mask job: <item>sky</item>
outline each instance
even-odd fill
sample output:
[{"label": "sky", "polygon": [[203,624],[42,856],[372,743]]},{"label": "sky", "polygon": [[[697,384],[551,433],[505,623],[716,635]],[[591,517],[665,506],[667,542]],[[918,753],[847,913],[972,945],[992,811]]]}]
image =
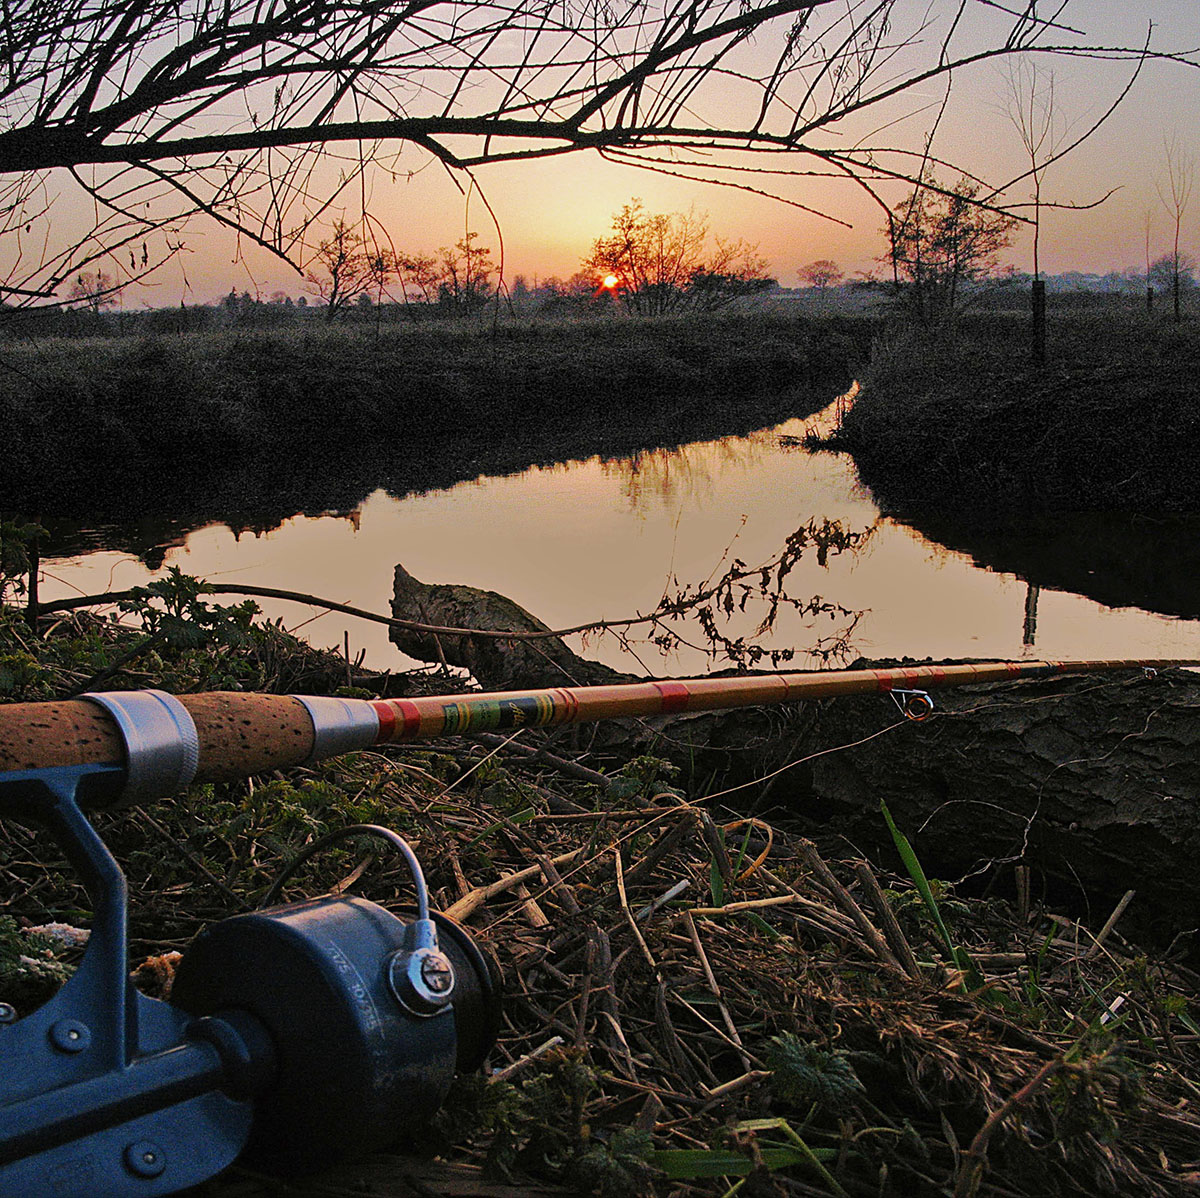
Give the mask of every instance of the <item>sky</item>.
[{"label": "sky", "polygon": [[[569,277],[624,203],[639,197],[650,212],[706,212],[713,232],[755,244],[783,286],[797,286],[799,268],[817,258],[833,258],[849,276],[874,269],[884,249],[880,209],[850,181],[787,180],[780,194],[838,218],[830,221],[771,198],[604,162],[590,153],[478,168],[474,188],[413,147],[405,147],[390,174],[378,174],[370,184],[369,208],[399,249],[433,253],[474,229],[498,258],[502,238],[505,279]],[[1043,199],[1085,205],[1116,189],[1102,205],[1088,212],[1046,211],[1042,217],[1041,263],[1044,273],[1144,269],[1146,220],[1149,212],[1152,258],[1168,251],[1173,224],[1155,192],[1165,173],[1165,142],[1172,138],[1200,161],[1200,69],[1150,61],[1115,114],[1085,144],[1046,171]],[[278,290],[297,297],[307,292],[302,276],[255,247],[237,244],[227,230],[194,220],[186,233],[187,252],[158,275],[155,286],[126,295],[126,307],[212,301],[235,287],[265,297]],[[1006,79],[997,65],[984,64],[956,78],[950,106],[939,124],[935,151],[990,180],[1012,178],[1025,166],[1024,151],[1006,107]],[[1140,45],[1153,19],[1155,47],[1194,49],[1200,45],[1200,5],[1194,0],[1158,0],[1136,5],[1109,0],[1076,0],[1068,11],[1073,22],[1102,44]],[[1131,65],[1078,59],[1040,60],[1054,74],[1059,131],[1069,139],[1081,133],[1110,105],[1128,81]],[[927,135],[940,87],[907,96],[886,137],[916,149]],[[1031,268],[1031,234],[1022,229],[1002,259],[1023,271]],[[1198,196],[1183,221],[1183,249],[1200,252],[1200,200]],[[1029,198],[1027,183],[1009,193],[1014,200]],[[906,190],[896,185],[888,197],[897,202]]]}]

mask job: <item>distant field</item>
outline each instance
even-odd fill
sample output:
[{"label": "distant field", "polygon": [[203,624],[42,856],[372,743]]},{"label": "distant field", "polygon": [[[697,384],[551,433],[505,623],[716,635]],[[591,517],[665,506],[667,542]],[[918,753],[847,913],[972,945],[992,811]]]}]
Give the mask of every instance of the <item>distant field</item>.
[{"label": "distant field", "polygon": [[5,429],[5,468],[0,477],[0,508],[67,514],[122,512],[134,506],[215,494],[241,500],[286,488],[301,505],[380,485],[403,491],[566,457],[624,453],[647,446],[736,433],[819,408],[848,380],[850,363],[865,357],[874,322],[869,318],[814,319],[790,312],[653,321],[622,319],[464,326],[449,323],[412,326],[239,330],[117,339],[9,341],[0,350],[0,426]]}]

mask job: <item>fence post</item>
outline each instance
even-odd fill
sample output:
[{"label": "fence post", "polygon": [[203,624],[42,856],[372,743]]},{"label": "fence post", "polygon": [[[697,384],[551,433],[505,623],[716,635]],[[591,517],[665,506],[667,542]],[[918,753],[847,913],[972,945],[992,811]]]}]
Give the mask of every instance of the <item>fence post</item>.
[{"label": "fence post", "polygon": [[1035,363],[1041,365],[1045,363],[1046,349],[1046,311],[1045,282],[1039,279],[1032,282],[1032,314],[1031,337],[1032,356]]}]

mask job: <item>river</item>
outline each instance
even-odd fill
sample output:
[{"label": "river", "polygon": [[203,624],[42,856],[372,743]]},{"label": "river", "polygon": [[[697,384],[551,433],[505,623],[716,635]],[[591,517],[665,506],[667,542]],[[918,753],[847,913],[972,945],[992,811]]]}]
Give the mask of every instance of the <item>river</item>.
[{"label": "river", "polygon": [[[845,456],[806,453],[796,442],[810,426],[829,420],[833,407],[816,417],[788,422],[747,435],[640,453],[627,459],[574,461],[397,498],[377,490],[352,511],[292,516],[271,527],[237,531],[219,522],[188,531],[154,514],[134,528],[75,526],[66,540],[96,547],[61,557],[48,545],[41,585],[43,600],[120,589],[149,581],[171,565],[214,582],[258,584],[299,591],[387,614],[396,562],[423,581],[461,583],[506,594],[554,628],[651,611],[664,595],[720,576],[735,558],[752,567],[773,558],[790,535],[813,522],[836,521],[856,544],[821,561],[810,548],[787,579],[787,593],[803,601],[817,594],[859,616],[805,618],[785,607],[764,646],[797,649],[792,669],[818,664],[809,647],[850,630],[841,662],[855,657],[984,658],[1200,657],[1200,598],[1189,575],[1183,594],[1133,575],[1151,570],[1170,576],[1175,544],[1197,544],[1200,525],[1185,522],[1156,547],[1161,521],[1118,529],[1113,520],[1083,520],[1078,537],[1063,520],[981,541],[952,520],[939,522],[935,539],[882,513]],[[364,653],[369,667],[402,669],[411,663],[388,642],[384,627],[286,602],[258,600],[266,613],[315,643]],[[699,673],[729,664],[705,655],[703,634],[694,622],[680,629],[686,643],[665,650],[643,638],[632,656],[610,635],[573,639],[573,647],[627,672]],[[767,608],[754,596],[724,629],[734,636],[750,635]]]}]

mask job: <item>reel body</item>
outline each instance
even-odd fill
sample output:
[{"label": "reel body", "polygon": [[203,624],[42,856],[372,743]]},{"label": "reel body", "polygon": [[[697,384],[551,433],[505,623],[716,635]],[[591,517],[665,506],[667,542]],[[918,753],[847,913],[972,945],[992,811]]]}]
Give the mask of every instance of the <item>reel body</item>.
[{"label": "reel body", "polygon": [[178,965],[170,1002],[196,1016],[211,1016],[231,1007],[251,1014],[268,1032],[275,1051],[274,1081],[258,1100],[247,1154],[272,1173],[306,1172],[343,1154],[347,1144],[381,1147],[406,1127],[419,1126],[440,1106],[456,1071],[478,1067],[493,1041],[498,995],[485,959],[463,931],[444,917],[437,918],[440,946],[452,962],[455,1001],[428,1015],[412,1013],[392,977],[410,951],[413,925],[362,898],[322,898],[233,917],[200,934]]},{"label": "reel body", "polygon": [[465,931],[444,917],[422,911],[424,884],[418,873],[418,915],[403,918],[360,898],[326,898],[274,907],[220,921],[201,934],[179,963],[170,1004],[137,993],[128,977],[125,878],[80,807],[102,806],[121,790],[121,768],[91,765],[0,774],[0,815],[46,827],[80,875],[94,906],[92,933],[79,968],[51,1000],[22,1019],[0,1003],[0,1193],[6,1198],[165,1195],[196,1185],[224,1169],[245,1150],[263,1169],[291,1173],[312,1170],[354,1151],[370,1151],[425,1123],[441,1104],[456,1069],[477,1068],[491,1048],[499,1021],[499,987],[488,962]]}]

